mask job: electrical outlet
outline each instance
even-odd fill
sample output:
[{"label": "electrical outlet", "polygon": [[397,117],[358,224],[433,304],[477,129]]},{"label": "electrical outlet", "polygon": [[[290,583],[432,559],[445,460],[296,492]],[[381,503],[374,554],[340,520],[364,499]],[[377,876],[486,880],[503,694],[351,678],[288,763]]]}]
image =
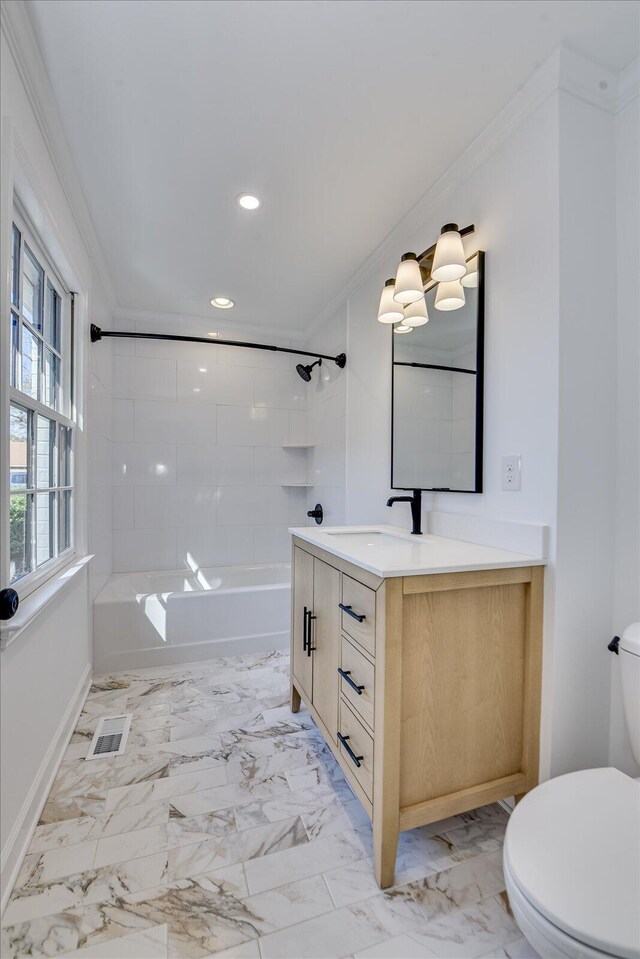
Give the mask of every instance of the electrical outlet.
[{"label": "electrical outlet", "polygon": [[502,457],[502,490],[517,491],[521,489],[522,458],[520,454],[506,455]]}]

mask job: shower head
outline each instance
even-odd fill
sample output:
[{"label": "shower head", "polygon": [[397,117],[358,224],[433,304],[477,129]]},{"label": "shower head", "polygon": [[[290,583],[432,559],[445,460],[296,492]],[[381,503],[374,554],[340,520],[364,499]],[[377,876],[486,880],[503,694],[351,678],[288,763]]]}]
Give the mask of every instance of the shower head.
[{"label": "shower head", "polygon": [[300,364],[296,365],[296,370],[298,374],[305,382],[309,382],[311,379],[311,374],[314,366],[318,365],[318,366],[322,365],[322,359],[318,359],[318,360],[311,364],[307,366]]}]

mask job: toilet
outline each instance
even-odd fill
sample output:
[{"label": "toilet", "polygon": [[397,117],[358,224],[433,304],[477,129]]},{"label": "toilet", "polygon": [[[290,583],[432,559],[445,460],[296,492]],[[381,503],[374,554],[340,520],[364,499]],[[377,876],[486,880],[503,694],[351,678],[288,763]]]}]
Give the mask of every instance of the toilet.
[{"label": "toilet", "polygon": [[[504,844],[504,868],[506,887],[512,911],[524,936],[544,959],[612,959],[640,959],[640,782],[614,768],[596,768],[570,773],[545,782],[524,797],[510,817]],[[627,627],[618,646],[624,708],[634,757],[640,765],[640,622]]]}]

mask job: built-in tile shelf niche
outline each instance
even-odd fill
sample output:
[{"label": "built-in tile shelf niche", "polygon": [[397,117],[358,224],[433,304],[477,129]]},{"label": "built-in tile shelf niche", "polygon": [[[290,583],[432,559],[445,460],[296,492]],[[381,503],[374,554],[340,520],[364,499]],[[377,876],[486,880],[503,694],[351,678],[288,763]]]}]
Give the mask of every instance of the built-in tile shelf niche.
[{"label": "built-in tile shelf niche", "polygon": [[[307,463],[307,467],[305,470],[305,474],[308,478],[308,462],[307,451],[314,448],[315,444],[308,442],[298,443],[300,442],[286,442],[281,444],[283,449],[298,450],[302,452]],[[314,484],[308,481],[306,482],[283,482],[281,486],[288,488],[311,488]]]}]

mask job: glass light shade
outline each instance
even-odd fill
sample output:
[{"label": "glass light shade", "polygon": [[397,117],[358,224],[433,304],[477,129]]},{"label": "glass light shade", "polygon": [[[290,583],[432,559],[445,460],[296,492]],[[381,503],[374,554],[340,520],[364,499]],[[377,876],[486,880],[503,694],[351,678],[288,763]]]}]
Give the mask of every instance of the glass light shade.
[{"label": "glass light shade", "polygon": [[474,256],[467,264],[467,272],[463,278],[462,276],[461,283],[464,288],[477,288],[478,284],[478,257]]},{"label": "glass light shade", "polygon": [[414,328],[403,322],[395,326],[393,330],[394,333],[402,334],[411,332]]},{"label": "glass light shade", "polygon": [[466,260],[462,240],[456,224],[447,224],[443,228],[436,245],[431,273],[432,278],[439,282],[446,282],[461,279],[467,271]]},{"label": "glass light shade", "polygon": [[404,307],[404,314],[403,325],[411,326],[411,328],[418,327],[425,325],[429,319],[424,294],[420,299]]},{"label": "glass light shade", "polygon": [[451,311],[456,310],[464,306],[465,302],[465,293],[459,279],[454,281],[442,282],[438,284],[435,300],[435,308],[442,311]]},{"label": "glass light shade", "polygon": [[404,315],[402,310],[394,300],[393,296],[394,290],[394,280],[389,278],[386,283],[381,296],[378,317],[379,322],[386,324],[390,324],[397,323],[403,320]]},{"label": "glass light shade", "polygon": [[424,294],[423,282],[419,265],[415,253],[405,253],[402,258],[397,271],[395,282],[395,288],[393,297],[396,303],[407,305],[419,300]]}]

